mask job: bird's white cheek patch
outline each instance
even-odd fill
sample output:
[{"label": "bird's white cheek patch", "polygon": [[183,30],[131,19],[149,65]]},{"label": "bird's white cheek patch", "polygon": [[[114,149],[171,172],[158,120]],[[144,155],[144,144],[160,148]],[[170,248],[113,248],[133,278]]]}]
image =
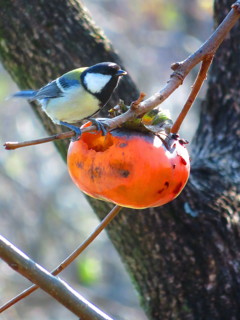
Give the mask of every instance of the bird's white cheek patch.
[{"label": "bird's white cheek patch", "polygon": [[101,92],[101,91],[110,80],[111,79],[111,75],[105,75],[97,73],[87,73],[84,79],[84,82],[88,90],[93,93],[97,93]]}]

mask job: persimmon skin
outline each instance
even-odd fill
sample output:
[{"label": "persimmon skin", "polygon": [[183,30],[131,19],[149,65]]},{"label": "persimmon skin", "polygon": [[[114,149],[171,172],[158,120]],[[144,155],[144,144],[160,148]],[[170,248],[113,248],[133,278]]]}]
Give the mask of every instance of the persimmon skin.
[{"label": "persimmon skin", "polygon": [[184,187],[188,179],[190,170],[190,164],[188,152],[184,145],[177,139],[171,139],[167,148],[163,143],[161,139],[153,134],[127,130],[120,128],[112,131],[103,137],[100,132],[88,133],[83,133],[80,140],[70,143],[67,160],[69,173],[75,184],[85,193],[95,198],[112,202],[121,206],[138,209],[160,206],[167,203],[177,197]]}]

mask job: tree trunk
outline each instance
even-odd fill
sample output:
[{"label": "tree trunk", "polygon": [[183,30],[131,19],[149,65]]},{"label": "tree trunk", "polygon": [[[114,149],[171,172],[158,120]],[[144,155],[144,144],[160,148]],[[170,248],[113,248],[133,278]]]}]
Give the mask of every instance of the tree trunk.
[{"label": "tree trunk", "polygon": [[[179,197],[171,203],[162,207],[136,211],[124,209],[108,228],[109,235],[120,255],[140,295],[141,301],[149,319],[180,320],[196,319],[213,320],[238,320],[240,312],[240,235],[239,231],[240,147],[239,131],[240,109],[240,75],[238,70],[240,52],[238,24],[216,54],[209,78],[209,87],[206,99],[202,105],[200,124],[191,147],[192,165],[191,176],[185,189]],[[22,0],[17,5],[14,0],[1,3],[0,22],[0,31],[1,35],[0,48],[1,58],[6,68],[21,88],[37,87],[67,70],[80,65],[90,65],[99,61],[110,60],[120,63],[110,44],[95,26],[77,1],[37,1],[32,4]],[[137,92],[129,77],[118,90],[119,96],[128,102],[137,97]],[[215,20],[219,23],[230,9],[231,1],[219,0],[215,2]],[[110,206],[106,203],[90,199],[98,215],[102,218]],[[50,133],[57,129],[43,115],[40,109],[36,109]]]}]

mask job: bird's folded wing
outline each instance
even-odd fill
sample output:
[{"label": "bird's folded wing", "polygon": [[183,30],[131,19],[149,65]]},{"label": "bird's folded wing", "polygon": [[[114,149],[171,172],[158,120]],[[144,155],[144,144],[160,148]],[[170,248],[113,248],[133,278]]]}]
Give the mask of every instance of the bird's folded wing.
[{"label": "bird's folded wing", "polygon": [[57,84],[56,79],[40,89],[39,90],[35,96],[35,99],[40,99],[38,100],[49,98],[57,98],[63,96],[63,92],[64,93],[61,89]]}]

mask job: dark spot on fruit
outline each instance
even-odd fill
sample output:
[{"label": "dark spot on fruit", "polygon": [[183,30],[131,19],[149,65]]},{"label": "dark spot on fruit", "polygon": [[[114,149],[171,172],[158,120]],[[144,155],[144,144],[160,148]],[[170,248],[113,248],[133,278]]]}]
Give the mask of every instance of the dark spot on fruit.
[{"label": "dark spot on fruit", "polygon": [[92,181],[93,180],[97,178],[100,178],[102,174],[102,169],[99,167],[94,167],[92,165],[89,171]]},{"label": "dark spot on fruit", "polygon": [[187,163],[185,159],[183,157],[179,155],[180,159],[182,164],[187,165]]},{"label": "dark spot on fruit", "polygon": [[83,167],[83,162],[81,162],[77,161],[76,164],[76,166],[80,169],[84,168]]},{"label": "dark spot on fruit", "polygon": [[173,169],[177,168],[176,167],[176,164],[172,164]]},{"label": "dark spot on fruit", "polygon": [[94,170],[94,174],[96,177],[100,177],[102,174],[102,169],[100,167],[96,167]]},{"label": "dark spot on fruit", "polygon": [[182,187],[182,183],[179,183],[175,188],[173,191],[174,194],[178,194],[180,191]]},{"label": "dark spot on fruit", "polygon": [[119,146],[121,148],[123,148],[127,146],[129,144],[125,143],[120,143]]},{"label": "dark spot on fruit", "polygon": [[157,193],[160,194],[166,190],[167,190],[169,186],[169,182],[166,181],[164,184],[164,187],[158,190]]},{"label": "dark spot on fruit", "polygon": [[129,176],[130,172],[127,170],[123,170],[119,169],[119,172],[121,176],[126,178],[127,177]]},{"label": "dark spot on fruit", "polygon": [[109,165],[112,171],[114,171],[111,173],[117,177],[115,178],[119,177],[119,175],[125,178],[128,177],[131,172],[132,168],[132,164],[130,163],[125,163],[121,161],[117,160],[112,160]]}]

